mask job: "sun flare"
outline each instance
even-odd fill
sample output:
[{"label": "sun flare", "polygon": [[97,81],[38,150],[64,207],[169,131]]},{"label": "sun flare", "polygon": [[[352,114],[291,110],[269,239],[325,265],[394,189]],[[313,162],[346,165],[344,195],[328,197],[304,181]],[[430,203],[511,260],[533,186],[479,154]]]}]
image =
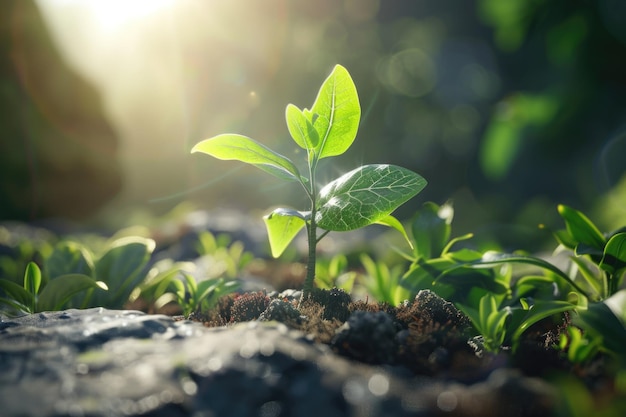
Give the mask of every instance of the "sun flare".
[{"label": "sun flare", "polygon": [[144,19],[158,12],[161,12],[173,6],[177,0],[89,0],[86,4],[89,8],[97,23],[105,30],[113,31],[126,24]]}]

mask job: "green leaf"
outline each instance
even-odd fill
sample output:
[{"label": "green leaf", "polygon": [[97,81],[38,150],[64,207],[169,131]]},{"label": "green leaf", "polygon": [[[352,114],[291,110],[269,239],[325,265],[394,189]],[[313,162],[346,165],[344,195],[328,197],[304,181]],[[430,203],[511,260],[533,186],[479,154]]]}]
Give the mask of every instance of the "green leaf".
[{"label": "green leaf", "polygon": [[570,257],[570,258],[577,266],[583,281],[592,292],[596,294],[597,298],[603,298],[605,292],[603,286],[603,281],[601,277],[600,271],[598,270],[597,266],[586,259],[574,256]]},{"label": "green leaf", "polygon": [[523,318],[519,324],[515,323],[511,327],[515,329],[512,338],[513,342],[516,343],[523,333],[534,324],[545,318],[568,311],[574,310],[576,306],[575,305],[565,301],[553,300],[555,301],[537,301],[527,309],[523,310],[525,311]]},{"label": "green leaf", "polygon": [[564,220],[566,224],[566,228],[570,235],[579,243],[590,246],[603,252],[606,240],[602,234],[594,224],[581,212],[565,205],[558,205],[558,212]]},{"label": "green leaf", "polygon": [[428,259],[441,255],[450,237],[451,231],[451,224],[454,212],[452,208],[451,204],[445,204],[440,207],[436,204],[431,202],[426,202],[422,209],[417,212],[411,222],[411,227],[415,248],[416,255]]},{"label": "green leaf", "polygon": [[64,241],[56,245],[51,255],[45,260],[44,271],[48,278],[54,278],[58,276],[72,273],[92,276],[93,272],[93,263],[92,256],[85,247],[77,243],[69,241]]},{"label": "green leaf", "polygon": [[95,266],[97,279],[104,282],[109,288],[109,292],[95,291],[93,302],[98,306],[109,308],[123,308],[131,293],[146,275],[140,274],[147,263],[155,247],[155,242],[151,239],[136,237],[126,237],[114,241],[107,252],[96,262]]},{"label": "green leaf", "polygon": [[400,221],[391,215],[389,215],[375,222],[375,223],[393,228],[400,232],[405,239],[408,244],[412,249],[414,248],[412,243],[404,227]]},{"label": "green leaf", "polygon": [[298,233],[306,224],[305,214],[294,210],[282,208],[278,208],[268,215],[264,216],[264,220],[267,230],[272,256],[276,258],[280,256]]},{"label": "green leaf", "polygon": [[298,181],[302,182],[301,176],[292,161],[261,144],[245,136],[236,134],[223,134],[202,141],[195,145],[190,152],[201,152],[222,160],[236,160],[253,165],[281,179]]},{"label": "green leaf", "polygon": [[604,299],[604,303],[622,323],[626,327],[626,290],[620,290],[605,300]]},{"label": "green leaf", "polygon": [[554,232],[553,234],[558,243],[571,250],[575,250],[578,242],[574,239],[566,229],[562,229],[564,230],[559,230]]},{"label": "green leaf", "polygon": [[420,192],[427,184],[426,180],[419,175],[407,169],[392,165],[382,164],[378,165],[366,165],[358,168],[344,175],[328,184],[320,191],[318,199],[318,212],[315,220],[318,226],[326,230],[335,231],[350,231],[376,222],[383,219],[398,207]]},{"label": "green leaf", "polygon": [[18,305],[23,306],[24,310],[30,313],[34,312],[32,308],[35,301],[35,295],[27,291],[24,287],[13,282],[5,279],[0,279],[0,288],[5,292],[8,297],[8,302],[5,302],[5,304],[15,306],[12,302],[14,302]]},{"label": "green leaf", "polygon": [[606,245],[602,259],[599,265],[601,268],[609,273],[613,274],[626,268],[626,233],[622,232],[614,235],[610,238]]},{"label": "green leaf", "polygon": [[37,311],[57,311],[62,309],[64,305],[76,294],[92,288],[97,288],[104,291],[106,287],[104,283],[96,281],[92,278],[88,276],[80,274],[69,274],[57,277],[49,281],[41,293],[38,300]]},{"label": "green leaf", "polygon": [[286,109],[286,119],[289,132],[296,143],[302,148],[311,151],[313,151],[319,142],[319,136],[313,125],[311,120],[297,107],[293,104],[289,104]]},{"label": "green leaf", "polygon": [[603,302],[593,303],[589,305],[588,309],[579,311],[579,316],[574,318],[574,323],[586,331],[602,337],[602,348],[616,355],[624,357],[624,346],[626,346],[626,329],[624,319],[626,315],[626,290],[622,290]]},{"label": "green leaf", "polygon": [[489,251],[483,255],[481,260],[474,263],[472,267],[477,268],[492,267],[499,264],[514,263],[518,263],[536,266],[547,270],[553,273],[567,282],[577,291],[581,294],[589,297],[590,295],[576,283],[565,273],[555,266],[548,262],[536,257],[510,254],[506,254]]},{"label": "green leaf", "polygon": [[351,145],[356,137],[361,114],[361,110],[356,87],[347,70],[342,65],[336,65],[331,73],[322,85],[310,112],[305,110],[304,114],[311,117],[311,122],[318,134],[319,141],[315,149],[317,159],[343,154]]},{"label": "green leaf", "polygon": [[41,271],[38,265],[33,262],[29,262],[27,265],[24,278],[24,289],[34,296],[38,294],[42,282]]}]

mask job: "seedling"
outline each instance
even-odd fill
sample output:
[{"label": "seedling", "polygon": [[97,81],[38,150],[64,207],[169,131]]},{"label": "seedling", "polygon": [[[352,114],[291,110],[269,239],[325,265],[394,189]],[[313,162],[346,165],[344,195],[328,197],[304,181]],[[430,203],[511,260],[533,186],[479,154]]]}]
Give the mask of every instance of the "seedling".
[{"label": "seedling", "polygon": [[[307,229],[308,247],[307,273],[303,290],[303,299],[308,298],[312,292],[315,273],[317,243],[330,231],[350,231],[375,223],[395,228],[407,237],[402,224],[390,214],[398,207],[420,192],[428,184],[423,177],[405,168],[386,164],[361,166],[329,183],[318,191],[316,175],[321,159],[344,154],[355,140],[360,120],[361,110],[355,85],[348,72],[343,66],[337,65],[322,85],[312,108],[302,110],[290,103],[286,109],[286,121],[289,132],[295,143],[306,151],[306,170],[309,176],[304,176],[290,159],[277,153],[251,138],[237,134],[223,134],[202,141],[195,145],[191,152],[201,152],[223,160],[236,160],[253,165],[279,178],[300,183],[310,201],[309,211],[301,211],[280,207],[264,217],[269,239],[272,256],[279,257],[290,243],[303,228]],[[318,234],[318,228],[324,231]]]}]

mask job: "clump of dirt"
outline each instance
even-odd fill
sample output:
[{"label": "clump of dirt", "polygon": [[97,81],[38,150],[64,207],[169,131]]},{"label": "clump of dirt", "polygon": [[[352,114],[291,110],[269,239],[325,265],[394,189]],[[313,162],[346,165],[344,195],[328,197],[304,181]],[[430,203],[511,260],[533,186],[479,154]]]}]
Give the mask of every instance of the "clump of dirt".
[{"label": "clump of dirt", "polygon": [[421,290],[414,299],[395,307],[388,304],[362,301],[351,301],[349,294],[340,289],[324,290],[316,289],[310,298],[303,301],[293,295],[293,290],[268,295],[263,291],[240,294],[231,294],[220,299],[217,307],[204,315],[196,315],[190,318],[210,327],[227,325],[254,320],[282,322],[289,327],[300,331],[316,342],[326,344],[336,353],[352,360],[390,367],[408,375],[421,375],[437,377],[470,383],[482,380],[495,369],[501,367],[516,367],[528,376],[540,376],[549,370],[562,369],[567,366],[567,362],[553,346],[557,343],[560,332],[566,323],[541,322],[528,331],[515,355],[505,347],[504,353],[497,355],[482,351],[479,345],[470,343],[473,335],[470,320],[452,304],[428,290]]}]

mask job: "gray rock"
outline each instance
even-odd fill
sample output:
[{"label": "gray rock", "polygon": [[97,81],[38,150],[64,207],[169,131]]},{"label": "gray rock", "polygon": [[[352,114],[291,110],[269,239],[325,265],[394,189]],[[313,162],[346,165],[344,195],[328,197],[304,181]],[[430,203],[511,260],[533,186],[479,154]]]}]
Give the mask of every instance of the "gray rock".
[{"label": "gray rock", "polygon": [[548,384],[503,371],[474,386],[440,382],[425,378],[402,378],[383,368],[352,362],[334,354],[324,345],[315,344],[302,334],[277,323],[250,322],[230,327],[208,329],[197,323],[137,312],[90,309],[37,314],[12,319],[0,316],[0,400],[3,416],[51,417],[56,416],[256,416],[267,417],[290,416],[418,416],[449,415],[453,409],[457,415],[496,415],[503,410],[518,416],[548,416],[553,400]]}]

